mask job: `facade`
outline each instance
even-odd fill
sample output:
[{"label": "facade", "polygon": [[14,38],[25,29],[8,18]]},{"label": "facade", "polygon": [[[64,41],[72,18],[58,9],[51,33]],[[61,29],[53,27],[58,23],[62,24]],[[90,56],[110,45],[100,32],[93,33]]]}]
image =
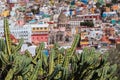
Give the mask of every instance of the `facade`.
[{"label": "facade", "polygon": [[86,14],[84,15],[77,15],[78,19],[85,21],[87,20],[87,21],[91,20],[90,21],[92,20],[95,25],[98,24],[102,23],[101,22],[101,19],[100,14]]},{"label": "facade", "polygon": [[53,44],[57,42],[58,43],[61,45],[65,45],[70,44],[71,41],[72,43],[72,37],[71,28],[69,24],[68,17],[66,17],[66,16],[62,11],[58,17],[58,19],[57,26],[52,28],[51,28],[49,36],[49,44]]},{"label": "facade", "polygon": [[[119,25],[118,24],[118,28],[115,28],[117,23],[120,23],[119,13],[120,14],[119,8],[120,6],[118,4],[114,5],[114,3],[111,7],[107,7],[103,6],[106,10],[102,10],[94,4],[99,1],[102,4],[111,2],[111,0],[72,0],[72,3],[71,0],[50,0],[55,2],[51,2],[48,0],[0,0],[0,6],[1,4],[0,11],[0,37],[4,37],[3,22],[1,23],[4,17],[8,16],[10,26],[11,34],[14,36],[10,36],[14,39],[18,39],[22,38],[27,42],[39,43],[44,42],[50,45],[56,43],[60,44],[61,48],[63,46],[70,46],[74,38],[75,33],[76,34],[81,34],[81,42],[80,40],[79,44],[81,47],[98,45],[100,43],[109,45],[109,39],[113,40],[113,39],[117,41],[116,43],[120,43],[120,40],[116,40],[116,36],[120,37],[119,33],[120,33]],[[110,22],[113,26],[109,25],[107,26],[103,24],[109,24]],[[7,3],[5,2],[8,1]]]},{"label": "facade", "polygon": [[[24,42],[31,42],[31,28],[29,27],[28,29],[28,24],[26,27],[26,25],[22,27],[10,27],[10,31],[13,36],[15,36],[15,38],[19,40],[19,39],[23,38],[24,40]],[[0,37],[4,36],[4,28],[2,27],[0,27]]]},{"label": "facade", "polygon": [[49,25],[50,24],[31,24],[32,32],[32,37],[31,35],[32,42],[36,42],[37,40],[38,43],[43,42],[48,42],[48,37],[49,27],[48,29]]}]

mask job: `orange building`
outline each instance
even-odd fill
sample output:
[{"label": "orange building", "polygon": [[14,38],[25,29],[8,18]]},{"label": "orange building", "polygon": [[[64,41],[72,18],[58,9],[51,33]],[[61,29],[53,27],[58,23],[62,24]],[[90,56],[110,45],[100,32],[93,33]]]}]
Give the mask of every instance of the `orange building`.
[{"label": "orange building", "polygon": [[114,5],[110,8],[112,8],[112,10],[118,10],[119,9],[118,5]]}]

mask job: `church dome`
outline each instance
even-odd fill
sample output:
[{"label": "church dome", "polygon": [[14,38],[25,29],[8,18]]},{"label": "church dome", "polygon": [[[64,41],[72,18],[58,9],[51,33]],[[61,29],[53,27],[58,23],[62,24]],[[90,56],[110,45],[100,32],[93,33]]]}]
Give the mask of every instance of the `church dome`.
[{"label": "church dome", "polygon": [[63,24],[67,22],[67,18],[65,14],[62,12],[61,12],[58,18],[58,23]]}]

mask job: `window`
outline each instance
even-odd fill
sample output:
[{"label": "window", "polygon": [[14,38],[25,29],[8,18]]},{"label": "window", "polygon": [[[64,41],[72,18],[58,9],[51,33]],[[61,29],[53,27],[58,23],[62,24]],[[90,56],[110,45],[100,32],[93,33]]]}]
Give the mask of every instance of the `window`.
[{"label": "window", "polygon": [[31,38],[34,40],[34,37]]},{"label": "window", "polygon": [[42,30],[44,28],[39,28]]},{"label": "window", "polygon": [[48,37],[45,37],[46,40]]},{"label": "window", "polygon": [[43,37],[40,38],[43,39]]},{"label": "window", "polygon": [[35,30],[35,28],[32,29]]},{"label": "window", "polygon": [[37,40],[39,40],[39,37],[37,37]]},{"label": "window", "polygon": [[39,28],[36,29],[39,30]]},{"label": "window", "polygon": [[44,29],[46,30],[48,28],[45,27]]}]

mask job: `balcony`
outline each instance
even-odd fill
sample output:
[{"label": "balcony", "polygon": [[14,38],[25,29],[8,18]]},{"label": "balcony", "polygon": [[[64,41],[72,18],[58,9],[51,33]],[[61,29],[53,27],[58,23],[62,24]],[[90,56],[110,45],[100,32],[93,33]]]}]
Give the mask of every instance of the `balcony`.
[{"label": "balcony", "polygon": [[41,32],[35,31],[31,33],[34,34],[48,34],[48,32],[43,31]]}]

